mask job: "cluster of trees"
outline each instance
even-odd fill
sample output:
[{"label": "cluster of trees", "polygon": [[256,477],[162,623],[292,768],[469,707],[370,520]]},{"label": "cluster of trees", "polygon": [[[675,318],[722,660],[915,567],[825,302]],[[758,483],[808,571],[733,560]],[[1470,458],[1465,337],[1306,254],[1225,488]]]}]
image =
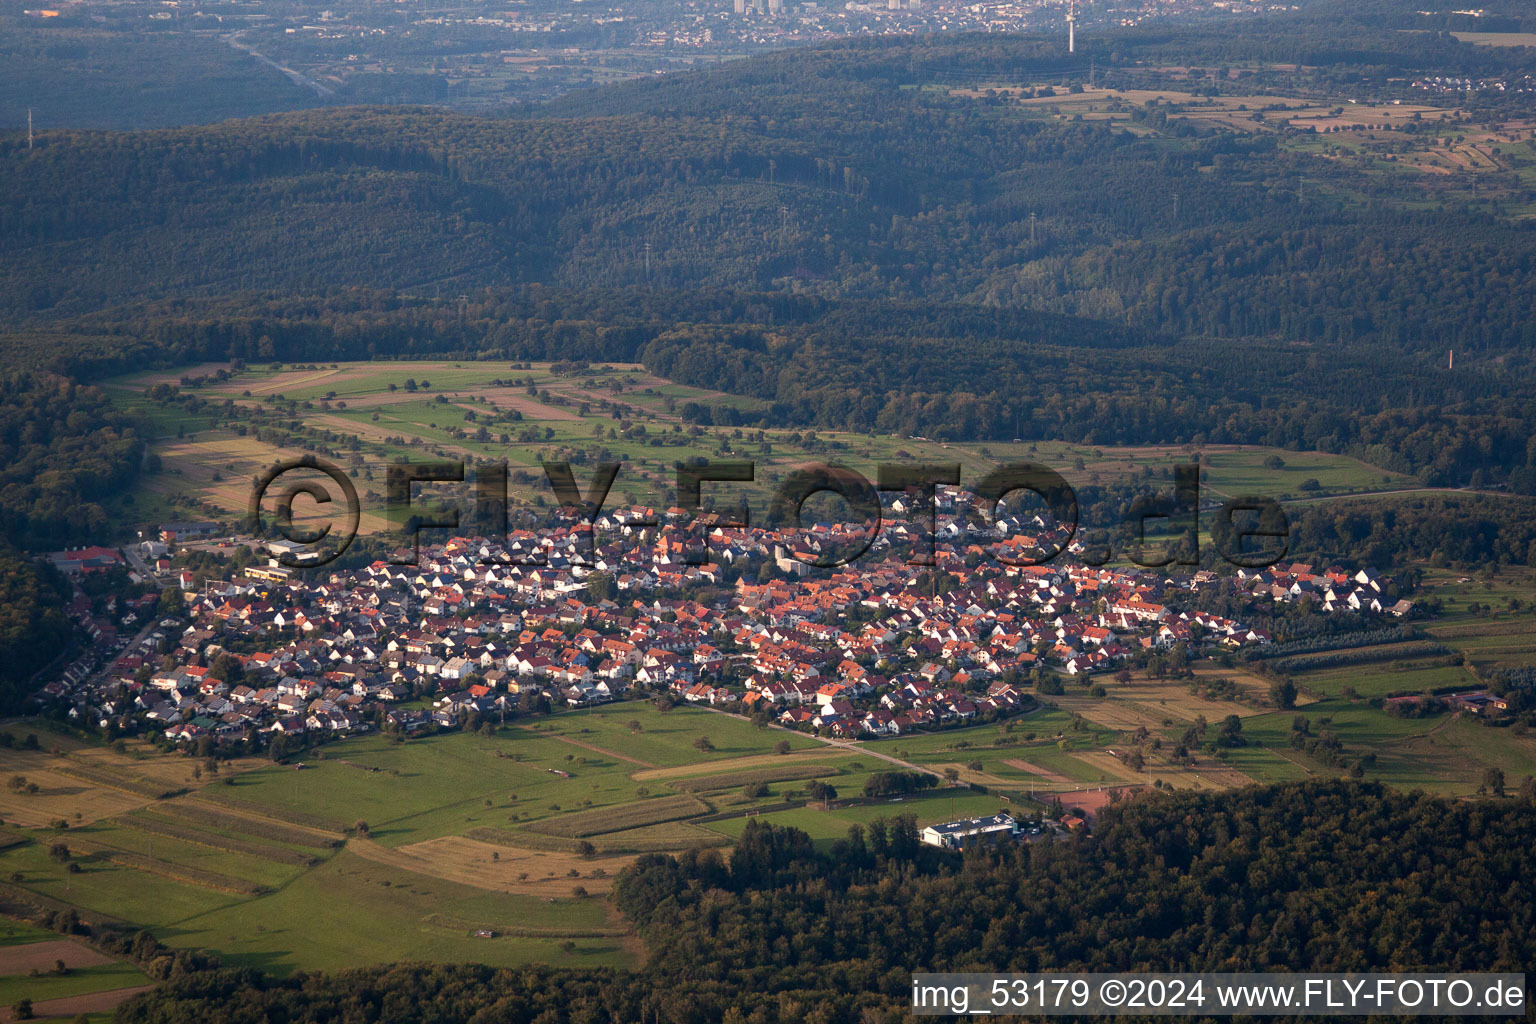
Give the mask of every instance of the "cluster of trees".
[{"label": "cluster of trees", "polygon": [[937,776],[926,772],[908,771],[884,771],[872,774],[864,783],[863,794],[868,797],[877,798],[909,794],[932,788],[938,784]]},{"label": "cluster of trees", "polygon": [[1310,671],[1364,664],[1377,661],[1394,661],[1419,658],[1438,658],[1445,664],[1461,664],[1461,655],[1447,645],[1432,641],[1422,641],[1393,648],[1389,651],[1374,650],[1370,648],[1351,650],[1340,650],[1314,657],[1283,659],[1266,666],[1276,672],[1285,673],[1297,670]]},{"label": "cluster of trees", "polygon": [[1212,794],[1149,795],[1107,808],[1092,836],[956,855],[921,846],[909,821],[877,822],[820,853],[800,831],[753,822],[727,860],[714,851],[642,856],[617,880],[614,897],[645,938],[650,957],[642,971],[405,965],[270,980],[254,971],[212,971],[179,977],[118,1011],[127,1024],[173,1024],[186,1020],[314,1022],[345,1019],[491,1020],[532,1024],[654,1019],[672,1024],[885,1021],[903,1020],[913,971],[1173,970],[1520,970],[1536,951],[1536,913],[1528,899],[1512,899],[1536,867],[1536,827],[1527,798],[1458,803],[1392,792],[1376,784],[1326,781]]},{"label": "cluster of trees", "polygon": [[1414,495],[1383,502],[1338,500],[1290,510],[1292,551],[1300,557],[1343,558],[1359,565],[1389,566],[1424,560],[1442,566],[1470,566],[1532,563],[1536,558],[1536,500],[1504,495],[1450,494],[1446,495]]},{"label": "cluster of trees", "polygon": [[1520,666],[1503,666],[1493,669],[1489,676],[1489,688],[1492,693],[1508,700],[1510,704],[1510,711],[1515,714],[1536,708],[1536,668],[1526,665]]},{"label": "cluster of trees", "polygon": [[78,385],[69,379],[46,373],[17,373],[0,378],[0,534],[10,544],[53,548],[107,535],[111,526],[103,502],[127,488],[139,473],[144,447],[130,418],[112,406],[100,389]]},{"label": "cluster of trees", "polygon": [[[66,582],[47,565],[0,551],[0,708],[14,710],[32,689],[28,684],[34,675],[67,648],[72,626],[63,608],[70,592]],[[3,734],[3,745],[10,746],[11,735]]]},{"label": "cluster of trees", "polygon": [[1410,626],[1389,626],[1373,629],[1355,630],[1272,643],[1246,653],[1249,660],[1280,659],[1331,651],[1348,651],[1382,645],[1398,644],[1423,638],[1420,630]]}]

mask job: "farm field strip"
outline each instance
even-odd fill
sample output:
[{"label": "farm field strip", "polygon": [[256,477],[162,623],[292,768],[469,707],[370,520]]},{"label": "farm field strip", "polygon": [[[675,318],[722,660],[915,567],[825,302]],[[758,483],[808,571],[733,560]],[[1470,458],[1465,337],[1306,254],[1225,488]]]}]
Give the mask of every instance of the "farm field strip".
[{"label": "farm field strip", "polygon": [[[657,505],[672,484],[672,463],[678,459],[713,456],[724,428],[692,437],[675,410],[685,402],[755,409],[753,400],[664,381],[631,364],[613,364],[584,376],[557,375],[547,363],[516,370],[506,363],[425,360],[335,364],[311,370],[250,368],[225,381],[204,383],[187,392],[218,402],[227,398],[241,408],[277,409],[266,403],[277,396],[301,404],[292,415],[309,430],[356,437],[362,446],[347,458],[378,462],[392,457],[507,458],[514,466],[537,474],[541,459],[568,457],[573,450],[601,451],[627,462],[618,493],[625,499]],[[1262,493],[1295,498],[1303,481],[1316,480],[1321,495],[1407,488],[1415,481],[1344,456],[1222,445],[1105,448],[1056,442],[956,444],[822,430],[817,436],[837,448],[840,458],[869,475],[899,448],[912,458],[959,459],[969,477],[1007,459],[1052,460],[1075,486],[1203,457],[1205,484],[1213,494]],[[164,433],[154,444],[164,470],[145,476],[139,488],[146,508],[236,517],[245,513],[251,478],[274,461],[303,455],[302,449],[278,444],[243,433],[151,400],[147,390],[156,383],[176,383],[181,376],[147,372],[106,382],[108,393],[159,422]],[[826,444],[806,445],[790,439],[796,430],[768,429],[773,454],[758,456],[760,483],[745,487],[753,507],[766,507],[772,479],[791,467],[828,458]],[[636,421],[643,434],[631,434],[615,409],[602,410],[604,400],[644,410],[650,418]],[[361,532],[373,534],[389,527],[377,504],[365,502]],[[191,380],[228,366],[211,364],[184,372]],[[526,503],[535,494],[514,482],[513,497]],[[1266,468],[1266,461],[1282,457],[1283,469]],[[752,445],[739,445],[739,454],[752,456]],[[603,382],[620,380],[616,393]],[[410,391],[407,380],[427,383]]]}]

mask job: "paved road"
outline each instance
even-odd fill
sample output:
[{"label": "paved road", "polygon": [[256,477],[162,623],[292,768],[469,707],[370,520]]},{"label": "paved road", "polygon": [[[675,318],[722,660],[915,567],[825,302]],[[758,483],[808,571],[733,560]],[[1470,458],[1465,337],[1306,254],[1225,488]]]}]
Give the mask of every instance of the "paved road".
[{"label": "paved road", "polygon": [[137,572],[148,580],[159,582],[157,573],[144,559],[137,550],[137,545],[127,545],[120,549],[126,558]]},{"label": "paved road", "polygon": [[160,620],[158,616],[152,613],[147,616],[146,623],[129,643],[118,651],[113,651],[87,680],[87,685],[94,687],[105,682],[108,674],[119,657],[123,654],[133,650],[148,637],[151,632],[158,628]]}]

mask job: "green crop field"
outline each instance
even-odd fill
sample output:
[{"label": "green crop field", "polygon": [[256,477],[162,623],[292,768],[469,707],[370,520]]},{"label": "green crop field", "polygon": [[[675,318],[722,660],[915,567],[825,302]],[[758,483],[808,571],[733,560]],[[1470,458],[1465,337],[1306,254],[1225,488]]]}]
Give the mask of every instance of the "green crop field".
[{"label": "green crop field", "polygon": [[[544,734],[595,746],[650,767],[666,767],[696,764],[771,753],[776,743],[787,739],[796,751],[818,746],[808,737],[761,729],[744,720],[684,705],[664,713],[647,704],[625,703],[559,715],[541,724]],[[713,749],[701,751],[694,744],[703,737],[709,740]],[[563,752],[584,753],[580,748],[572,746]]]},{"label": "green crop field", "polygon": [[960,790],[931,790],[923,793],[881,802],[847,806],[833,805],[829,810],[813,805],[787,810],[765,812],[751,817],[738,817],[710,823],[707,827],[731,836],[739,836],[751,821],[762,821],[801,829],[821,846],[845,837],[853,824],[865,825],[877,818],[891,819],[906,814],[916,815],[920,825],[962,817],[995,813],[1003,805],[997,797]]},{"label": "green crop field", "polygon": [[[635,950],[604,896],[614,877],[637,853],[727,845],[754,819],[803,829],[822,847],[879,817],[914,814],[921,825],[1010,807],[1028,812],[1053,799],[1094,812],[1118,787],[1159,784],[1209,788],[1340,774],[1358,758],[1372,759],[1366,777],[1447,794],[1472,793],[1490,764],[1504,768],[1512,785],[1536,767],[1536,739],[1466,717],[1396,718],[1368,702],[1383,693],[1435,689],[1472,676],[1461,666],[1430,664],[1401,668],[1390,662],[1298,673],[1296,679],[1329,696],[1296,712],[1274,712],[1239,701],[1205,705],[1212,727],[1226,713],[1241,713],[1246,746],[1198,754],[1193,770],[1173,764],[1168,756],[1195,715],[1168,710],[1186,692],[1182,682],[1114,684],[1105,698],[1063,697],[1074,711],[1046,707],[1012,722],[901,737],[871,746],[826,743],[703,708],[631,702],[556,714],[503,727],[493,735],[452,733],[399,741],[379,735],[350,739],[303,756],[305,767],[260,765],[183,795],[113,814],[57,834],[23,829],[23,842],[0,851],[0,869],[43,897],[144,925],[171,946],[214,949],[231,961],[285,974],[301,967],[334,968],[400,958],[614,965],[634,964]],[[985,789],[946,785],[898,799],[866,801],[862,786],[875,773],[900,769],[874,753]],[[1296,714],[1339,737],[1342,762],[1331,765],[1288,745]],[[1443,625],[1450,645],[1523,634],[1467,611],[1464,604]],[[1163,744],[1137,772],[1112,756],[1139,722]],[[833,784],[838,794],[828,807],[806,801],[812,776]],[[54,839],[70,844],[74,874],[48,853]],[[767,796],[747,796],[744,786],[766,782]]]},{"label": "green crop field", "polygon": [[22,998],[31,998],[34,1002],[150,984],[150,980],[136,968],[126,963],[116,962],[111,964],[71,968],[67,974],[60,975],[47,973],[37,977],[23,976],[0,977],[0,1005],[10,1006]]},{"label": "green crop field", "polygon": [[1454,687],[1470,688],[1478,684],[1476,678],[1460,665],[1441,665],[1419,668],[1415,663],[1393,662],[1380,663],[1294,674],[1297,683],[1331,697],[1343,696],[1350,688],[1361,697],[1368,697],[1424,693]]},{"label": "green crop field", "polygon": [[[152,394],[156,385],[180,386],[180,374],[142,373],[110,380],[104,387],[117,403],[146,417],[161,463],[117,509],[128,519],[200,514],[229,518],[245,511],[250,478],[276,460],[310,450],[346,448],[348,469],[372,497],[362,523],[364,532],[384,528],[381,467],[391,459],[506,459],[514,470],[538,474],[540,461],[587,457],[624,463],[610,503],[672,504],[675,462],[691,458],[749,458],[758,465],[754,484],[705,486],[705,495],[727,503],[744,497],[758,516],[765,512],[774,486],[796,466],[836,459],[872,478],[881,460],[958,461],[968,482],[1002,462],[1028,460],[1052,465],[1077,486],[1165,472],[1175,464],[1201,460],[1204,484],[1212,494],[1307,498],[1413,488],[1414,480],[1341,455],[1228,446],[1101,447],[1046,440],[960,444],[847,432],[693,426],[681,417],[688,403],[754,412],[761,402],[676,384],[631,365],[596,367],[579,374],[556,373],[550,365],[429,360],[249,368],[226,379],[186,386],[183,393],[210,404],[197,414]],[[510,494],[521,502],[544,500],[537,491],[514,480]],[[220,366],[186,369],[188,379],[206,378]],[[440,497],[455,493],[449,485],[435,485],[423,494]],[[249,428],[264,428],[260,442]]]},{"label": "green crop field", "polygon": [[[402,958],[464,960],[510,965],[539,962],[623,965],[635,962],[624,923],[612,918],[602,894],[636,853],[728,844],[754,815],[807,828],[819,843],[843,837],[852,824],[910,811],[923,823],[996,810],[1001,798],[960,788],[931,791],[893,804],[855,803],[869,775],[896,767],[851,746],[833,745],[702,708],[631,702],[553,715],[504,727],[494,735],[446,733],[399,742],[381,735],[354,738],[302,756],[304,766],[261,764],[198,790],[54,833],[26,829],[19,844],[0,851],[0,870],[42,897],[143,925],[171,946],[214,949],[230,961],[285,974],[301,967],[334,968]],[[955,759],[949,747],[990,741],[996,727],[902,739],[934,760]],[[827,778],[843,796],[833,810],[782,804],[801,800],[810,775]],[[772,777],[767,798],[743,796],[743,784]],[[55,840],[69,844],[73,873],[48,852]],[[597,853],[590,861],[574,853],[582,836],[590,836]],[[1066,714],[1041,714],[1051,729],[1070,723]],[[498,933],[489,940],[473,936],[482,927]]]},{"label": "green crop field", "polygon": [[652,798],[617,808],[601,808],[542,820],[530,826],[531,830],[562,837],[579,838],[619,832],[672,822],[710,812],[710,807],[702,801],[688,796]]},{"label": "green crop field", "polygon": [[50,940],[56,937],[53,933],[26,923],[5,917],[0,917],[0,947],[16,945],[23,945],[45,940]]},{"label": "green crop field", "polygon": [[1274,749],[1250,745],[1224,751],[1223,762],[1260,783],[1278,783],[1302,780],[1315,773],[1306,758],[1286,748]]}]

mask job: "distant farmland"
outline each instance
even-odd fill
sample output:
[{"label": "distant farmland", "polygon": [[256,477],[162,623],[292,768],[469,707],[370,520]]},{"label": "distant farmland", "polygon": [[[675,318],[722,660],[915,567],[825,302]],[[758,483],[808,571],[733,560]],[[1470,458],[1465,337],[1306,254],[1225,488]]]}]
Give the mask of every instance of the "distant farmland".
[{"label": "distant farmland", "polygon": [[[141,413],[152,427],[158,470],[147,475],[121,510],[128,521],[205,515],[228,519],[245,514],[254,477],[273,462],[315,452],[340,465],[353,477],[363,498],[363,533],[385,530],[383,468],[391,460],[507,461],[512,504],[532,505],[551,500],[540,466],[543,461],[573,461],[582,480],[596,461],[619,461],[623,465],[608,504],[666,506],[674,503],[675,464],[690,459],[749,459],[758,466],[753,484],[706,485],[705,494],[727,505],[744,496],[758,516],[765,512],[773,489],[789,471],[811,462],[837,461],[874,478],[879,461],[959,461],[967,483],[1005,461],[1034,461],[1053,466],[1077,486],[1116,480],[1202,458],[1205,485],[1213,496],[1264,494],[1280,499],[1410,489],[1416,481],[1345,456],[1237,446],[1169,446],[1107,447],[1046,440],[957,444],[849,432],[701,426],[687,418],[692,409],[731,408],[752,420],[762,407],[750,399],[675,384],[630,363],[559,372],[550,364],[426,361],[387,361],[246,369],[221,381],[211,378],[227,366],[212,363],[173,374],[143,373],[115,379],[104,385],[118,402]],[[462,504],[470,499],[469,484],[423,486],[423,500],[451,495]],[[154,390],[159,385],[179,389],[170,398]]]}]

